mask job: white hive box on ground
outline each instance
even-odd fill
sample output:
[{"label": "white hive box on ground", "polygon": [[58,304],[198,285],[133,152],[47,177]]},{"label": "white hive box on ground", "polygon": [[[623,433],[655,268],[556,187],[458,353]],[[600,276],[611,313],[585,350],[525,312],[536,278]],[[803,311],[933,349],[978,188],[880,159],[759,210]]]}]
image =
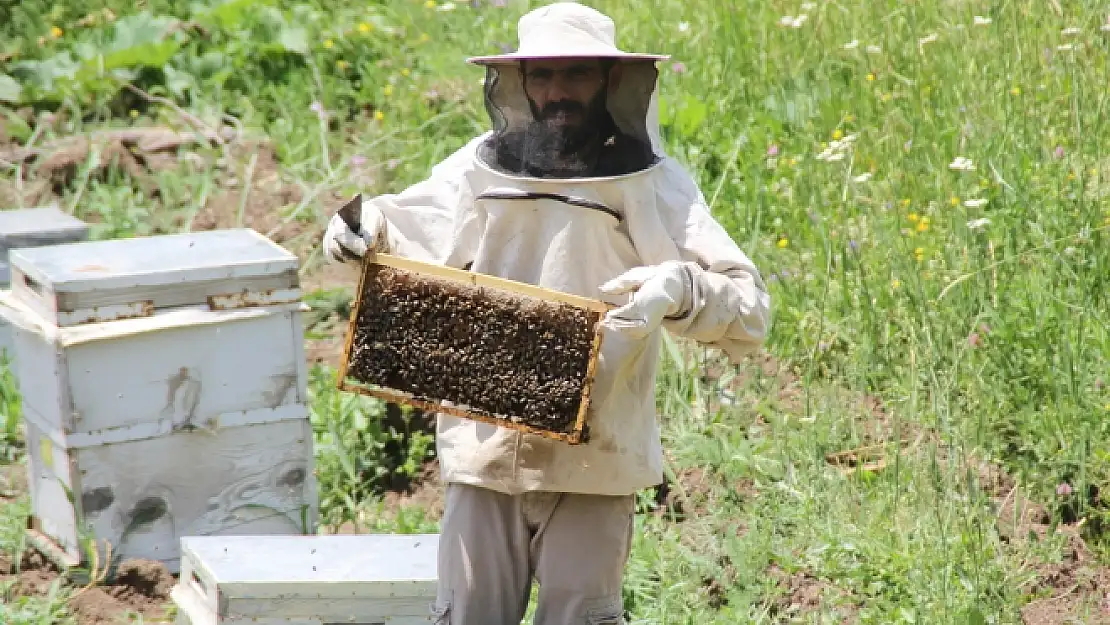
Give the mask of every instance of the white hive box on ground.
[{"label": "white hive box on ground", "polygon": [[28,453],[33,537],[61,548],[70,559],[81,558],[81,538],[111,543],[113,556],[158,560],[177,572],[180,536],[222,534],[290,534],[315,531],[316,507],[312,433],[306,399],[307,386],[297,257],[252,230],[238,229],[59,245],[11,252],[12,291],[0,301],[0,312],[13,323]]},{"label": "white hive box on ground", "polygon": [[[10,267],[7,259],[11,249],[37,247],[81,241],[87,239],[89,228],[86,223],[53,206],[26,209],[0,210],[0,290],[7,290],[10,286]],[[12,333],[9,325],[0,320],[0,353],[6,352],[9,359],[13,357]]]},{"label": "white hive box on ground", "polygon": [[195,537],[183,537],[181,577],[172,592],[180,625],[424,625],[433,622],[432,606],[436,598],[438,534],[396,535],[368,534],[360,535]]}]

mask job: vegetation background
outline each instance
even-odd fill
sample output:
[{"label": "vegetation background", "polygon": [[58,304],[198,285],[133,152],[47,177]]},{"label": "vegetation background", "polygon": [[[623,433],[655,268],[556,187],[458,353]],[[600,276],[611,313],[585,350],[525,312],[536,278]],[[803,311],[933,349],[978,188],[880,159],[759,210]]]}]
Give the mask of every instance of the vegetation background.
[{"label": "vegetation background", "polygon": [[[1110,623],[1110,389],[1110,154],[1110,10],[1098,0],[836,1],[588,1],[616,19],[621,48],[673,54],[660,68],[661,115],[667,149],[696,175],[716,215],[765,273],[773,291],[775,322],[767,352],[736,368],[694,345],[669,340],[657,392],[668,457],[668,485],[644,496],[624,595],[632,623]],[[318,244],[329,215],[351,194],[400,190],[486,126],[478,69],[464,64],[466,56],[512,48],[517,17],[541,3],[519,1],[121,0],[0,1],[0,208],[22,208],[53,202],[92,224],[94,239],[246,225],[299,254],[312,309],[307,339],[324,531],[434,531],[441,505],[427,417],[334,391],[335,364],[355,278],[349,269],[324,266]],[[153,622],[170,618],[163,579],[147,588],[116,571],[83,591],[89,572],[60,575],[28,552],[22,533],[28,511],[18,391],[9,378],[0,388],[0,622],[15,624]]]}]

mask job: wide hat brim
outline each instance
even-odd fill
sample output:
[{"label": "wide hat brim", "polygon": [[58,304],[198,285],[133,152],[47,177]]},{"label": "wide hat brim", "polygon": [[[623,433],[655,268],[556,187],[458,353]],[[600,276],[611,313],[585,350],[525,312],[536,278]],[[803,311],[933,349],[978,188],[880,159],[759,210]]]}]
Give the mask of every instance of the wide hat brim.
[{"label": "wide hat brim", "polygon": [[604,58],[622,61],[657,62],[670,59],[670,55],[664,55],[644,53],[634,53],[610,50],[603,52],[573,51],[564,50],[557,52],[536,52],[520,51],[498,55],[477,56],[468,58],[467,63],[481,65],[515,64],[522,61],[533,60],[583,58]]}]

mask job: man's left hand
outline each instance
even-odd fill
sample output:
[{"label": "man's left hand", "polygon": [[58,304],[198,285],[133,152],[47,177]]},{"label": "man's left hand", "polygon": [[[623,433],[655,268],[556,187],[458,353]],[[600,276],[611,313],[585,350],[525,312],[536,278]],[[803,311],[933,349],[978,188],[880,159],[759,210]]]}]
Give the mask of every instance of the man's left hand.
[{"label": "man's left hand", "polygon": [[628,335],[635,338],[643,338],[658,328],[665,318],[679,316],[689,309],[692,292],[691,276],[682,263],[670,261],[660,265],[639,267],[632,269],[602,285],[599,289],[606,295],[614,296],[633,292],[632,299],[628,304],[610,311],[603,320],[605,327]]}]

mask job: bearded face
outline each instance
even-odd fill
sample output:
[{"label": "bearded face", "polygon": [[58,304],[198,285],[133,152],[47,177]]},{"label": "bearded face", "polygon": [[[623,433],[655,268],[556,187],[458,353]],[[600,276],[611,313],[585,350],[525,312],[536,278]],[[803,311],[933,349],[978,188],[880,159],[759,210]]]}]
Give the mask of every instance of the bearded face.
[{"label": "bearded face", "polygon": [[523,68],[524,86],[534,120],[525,130],[524,151],[532,168],[553,176],[566,177],[585,175],[593,165],[598,150],[611,132],[612,121],[606,108],[606,90],[610,80],[608,69],[597,59],[528,61]]}]

